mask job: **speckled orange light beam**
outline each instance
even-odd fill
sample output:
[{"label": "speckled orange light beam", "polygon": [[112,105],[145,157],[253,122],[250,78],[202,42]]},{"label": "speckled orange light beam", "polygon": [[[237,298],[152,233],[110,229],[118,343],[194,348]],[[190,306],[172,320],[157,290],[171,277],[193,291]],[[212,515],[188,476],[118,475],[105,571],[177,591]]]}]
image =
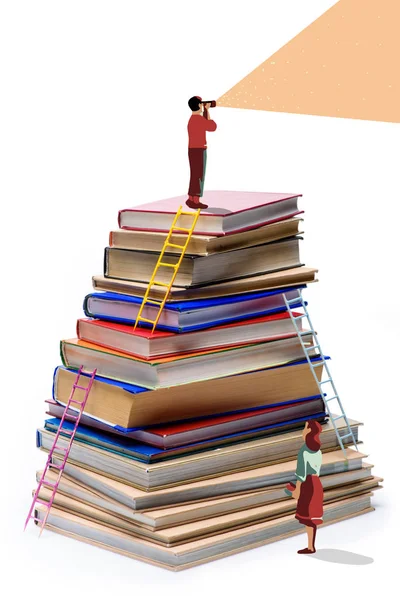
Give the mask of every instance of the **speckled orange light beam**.
[{"label": "speckled orange light beam", "polygon": [[400,123],[400,34],[399,30],[400,16],[400,0],[341,0],[227,92],[218,99],[218,106],[314,115],[392,122]]}]

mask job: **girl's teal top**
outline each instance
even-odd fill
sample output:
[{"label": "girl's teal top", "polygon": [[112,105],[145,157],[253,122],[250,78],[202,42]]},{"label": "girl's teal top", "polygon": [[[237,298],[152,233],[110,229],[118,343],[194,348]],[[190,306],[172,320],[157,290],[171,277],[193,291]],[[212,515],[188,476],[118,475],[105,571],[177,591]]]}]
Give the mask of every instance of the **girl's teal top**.
[{"label": "girl's teal top", "polygon": [[322,454],[321,450],[314,452],[309,449],[305,443],[300,449],[298,454],[297,461],[296,475],[297,479],[303,482],[306,480],[307,475],[319,475],[322,463]]}]

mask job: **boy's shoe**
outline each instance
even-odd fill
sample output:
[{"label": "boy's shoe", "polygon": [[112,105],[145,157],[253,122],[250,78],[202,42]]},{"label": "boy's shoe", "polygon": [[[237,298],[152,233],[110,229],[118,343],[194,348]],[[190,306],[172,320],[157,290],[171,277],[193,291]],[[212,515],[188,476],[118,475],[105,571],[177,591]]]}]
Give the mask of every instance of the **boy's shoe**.
[{"label": "boy's shoe", "polygon": [[188,198],[186,202],[186,205],[191,208],[195,210],[208,208],[208,205],[206,205],[200,202],[195,202],[189,198]]}]

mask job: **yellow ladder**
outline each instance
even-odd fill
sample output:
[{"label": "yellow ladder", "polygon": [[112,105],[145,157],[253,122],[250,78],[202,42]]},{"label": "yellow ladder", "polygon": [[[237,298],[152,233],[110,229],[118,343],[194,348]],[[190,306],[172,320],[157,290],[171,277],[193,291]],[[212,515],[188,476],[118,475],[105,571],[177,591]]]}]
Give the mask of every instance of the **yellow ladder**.
[{"label": "yellow ladder", "polygon": [[[162,311],[167,300],[172,286],[174,282],[180,266],[194,230],[200,214],[200,209],[194,212],[184,212],[181,205],[175,216],[152,275],[137,316],[134,328],[134,331],[140,322],[153,324],[152,333],[153,333],[160,318]],[[168,247],[172,248],[176,248],[180,250],[180,254],[176,253],[179,258],[178,263],[172,264],[163,261],[164,255]],[[144,309],[147,304],[159,306],[159,309],[156,318],[153,320],[145,318],[141,316]],[[160,267],[172,268],[172,276],[169,282],[161,282],[156,278],[157,272]],[[159,286],[165,289],[165,294],[162,301],[149,299],[150,294],[153,286]],[[178,219],[184,215],[193,217],[193,222],[190,229],[181,227],[177,225]],[[186,241],[183,245],[171,243],[171,239],[175,232],[188,234]]]}]

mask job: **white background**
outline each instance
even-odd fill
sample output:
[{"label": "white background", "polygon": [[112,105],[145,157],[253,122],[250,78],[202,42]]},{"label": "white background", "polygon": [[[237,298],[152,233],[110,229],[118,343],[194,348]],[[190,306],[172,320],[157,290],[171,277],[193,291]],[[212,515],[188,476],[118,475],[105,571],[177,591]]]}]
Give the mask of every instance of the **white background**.
[{"label": "white background", "polygon": [[219,125],[216,134],[210,134],[206,188],[303,193],[306,235],[303,244],[303,261],[320,269],[320,283],[310,287],[306,297],[325,352],[333,356],[332,371],[349,416],[363,420],[363,447],[378,474],[385,477],[385,490],[375,495],[376,512],[318,532],[318,547],[347,550],[374,558],[369,566],[352,566],[319,562],[296,554],[306,539],[297,537],[175,575],[47,532],[39,541],[33,525],[22,535],[36,468],[43,467],[45,457],[35,449],[35,430],[44,420],[44,399],[50,397],[53,368],[59,363],[59,339],[73,336],[85,293],[91,292],[91,276],[102,271],[103,250],[108,242],[108,232],[117,226],[117,210],[142,202],[185,193],[188,179],[186,122],[189,116],[187,100],[192,94],[216,99],[334,4],[323,0],[138,2],[134,1],[2,1],[0,15],[1,225],[2,229],[1,292],[2,413],[1,458],[3,574],[0,583],[9,595],[34,599],[55,594],[60,598],[138,596],[171,598],[276,596],[322,597],[372,595],[393,578],[397,562],[397,447],[399,307],[398,288],[399,125],[351,120],[217,108],[212,113]]}]

